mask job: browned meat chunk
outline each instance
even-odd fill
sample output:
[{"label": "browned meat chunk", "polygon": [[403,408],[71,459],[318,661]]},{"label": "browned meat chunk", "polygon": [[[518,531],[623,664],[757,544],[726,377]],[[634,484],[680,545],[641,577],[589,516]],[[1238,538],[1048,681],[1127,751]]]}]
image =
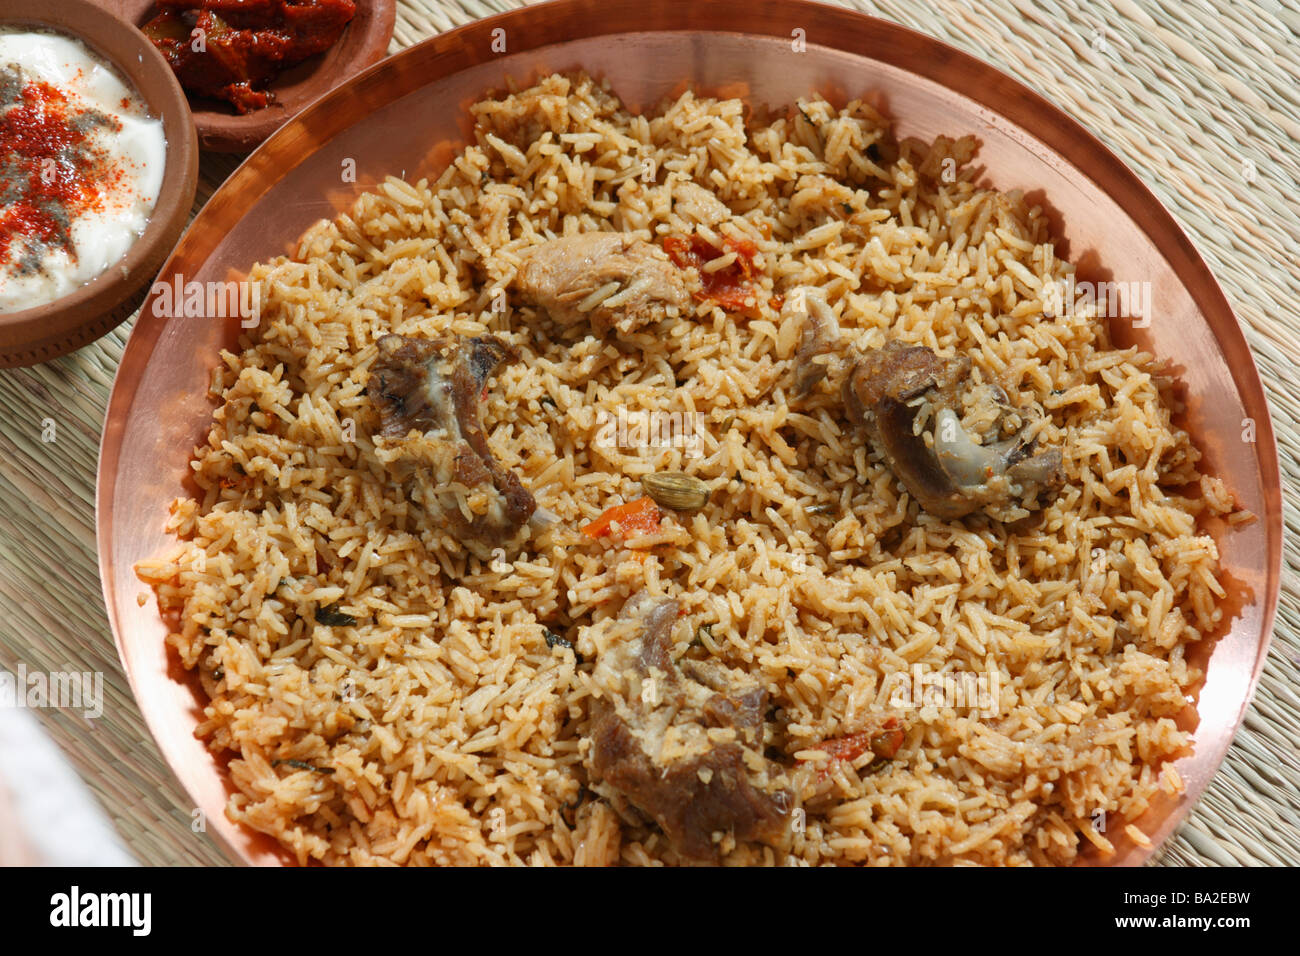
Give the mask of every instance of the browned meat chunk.
[{"label": "browned meat chunk", "polygon": [[781,768],[764,757],[764,718],[767,705],[767,691],[726,668],[688,660],[679,668],[671,658],[672,630],[678,614],[678,602],[641,593],[628,600],[617,626],[626,633],[600,656],[592,678],[603,695],[597,700],[590,731],[592,746],[586,762],[597,791],[624,801],[655,821],[680,853],[692,859],[716,862],[720,857],[719,841],[728,833],[739,842],[757,841],[779,846],[788,838],[788,814],[794,803]]},{"label": "browned meat chunk", "polygon": [[[851,418],[866,426],[874,443],[893,472],[924,509],[942,519],[957,519],[980,509],[1004,521],[1024,516],[1037,499],[1044,504],[1063,480],[1061,450],[1052,447],[1035,452],[1037,439],[1027,436],[1030,425],[1019,411],[1010,407],[1004,390],[991,384],[977,385],[969,381],[971,366],[969,358],[944,359],[926,347],[893,342],[862,355],[844,384],[844,402]],[[962,425],[965,414],[986,425],[982,440],[978,443]]]},{"label": "browned meat chunk", "polygon": [[792,315],[803,318],[802,338],[795,360],[796,397],[805,397],[828,374],[835,352],[839,345],[840,331],[836,317],[822,290],[817,288],[799,288],[786,296],[782,311],[782,322]]},{"label": "browned meat chunk", "polygon": [[603,335],[613,329],[625,334],[669,317],[690,313],[692,298],[682,272],[673,266],[664,252],[652,244],[619,232],[591,232],[550,240],[523,252],[515,285],[527,300],[547,311],[556,321],[569,325],[588,320],[597,333]]},{"label": "browned meat chunk", "polygon": [[379,338],[368,391],[381,420],[380,437],[393,440],[382,450],[401,477],[414,477],[415,498],[473,552],[482,555],[518,540],[535,509],[534,499],[513,472],[496,462],[481,423],[480,405],[489,378],[502,363],[516,356],[510,346],[495,337],[425,340],[392,334]]}]

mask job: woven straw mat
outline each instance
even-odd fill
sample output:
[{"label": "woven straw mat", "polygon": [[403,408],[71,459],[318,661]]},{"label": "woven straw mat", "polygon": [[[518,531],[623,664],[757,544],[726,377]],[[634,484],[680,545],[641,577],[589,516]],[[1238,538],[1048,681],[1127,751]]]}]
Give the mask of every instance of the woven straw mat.
[{"label": "woven straw mat", "polygon": [[[1269,394],[1283,463],[1289,537],[1277,627],[1258,691],[1225,762],[1185,823],[1157,856],[1159,865],[1295,864],[1300,861],[1300,706],[1300,532],[1300,396],[1293,385],[1300,354],[1300,198],[1300,156],[1300,11],[1272,0],[1227,4],[1157,0],[1079,3],[1068,0],[938,0],[924,4],[894,0],[850,5],[939,38],[1015,76],[1076,117],[1124,160],[1173,212],[1222,284],[1246,332]],[[94,490],[97,449],[110,387],[131,326],[128,322],[93,345],[41,367],[0,372],[0,668],[100,670],[105,676],[105,712],[93,725],[76,712],[41,711],[40,718],[100,800],[131,851],[146,864],[215,864],[227,859],[208,835],[191,831],[191,803],[162,759],[140,716],[117,657],[102,603],[95,553]],[[391,51],[518,4],[505,0],[402,0]],[[236,164],[230,158],[204,157],[196,211]],[[42,442],[43,422],[56,422],[56,441]]]}]

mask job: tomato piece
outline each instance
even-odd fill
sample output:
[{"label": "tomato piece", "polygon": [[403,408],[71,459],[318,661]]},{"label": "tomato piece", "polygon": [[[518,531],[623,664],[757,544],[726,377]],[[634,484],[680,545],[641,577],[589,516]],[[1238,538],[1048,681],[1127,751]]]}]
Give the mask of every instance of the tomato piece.
[{"label": "tomato piece", "polygon": [[709,272],[703,271],[706,264],[726,254],[726,250],[720,250],[698,235],[687,236],[669,236],[664,239],[663,245],[671,260],[680,268],[694,267],[700,271],[702,290],[695,295],[697,299],[715,302],[731,312],[743,310],[754,293],[751,281],[756,274],[754,259],[759,251],[751,239],[724,237],[724,245],[736,254],[736,260],[724,268]]},{"label": "tomato piece", "polygon": [[854,761],[869,749],[878,761],[893,760],[904,741],[905,734],[896,717],[890,717],[882,725],[882,729],[877,732],[861,732],[823,741],[817,748],[828,753],[831,758],[818,769],[818,778],[823,779],[830,774],[833,764],[837,761]]},{"label": "tomato piece", "polygon": [[656,533],[660,530],[661,511],[650,497],[641,497],[625,504],[616,505],[607,509],[595,520],[582,527],[581,532],[589,538],[596,539],[610,535],[613,531],[612,525],[616,522],[624,538]]}]

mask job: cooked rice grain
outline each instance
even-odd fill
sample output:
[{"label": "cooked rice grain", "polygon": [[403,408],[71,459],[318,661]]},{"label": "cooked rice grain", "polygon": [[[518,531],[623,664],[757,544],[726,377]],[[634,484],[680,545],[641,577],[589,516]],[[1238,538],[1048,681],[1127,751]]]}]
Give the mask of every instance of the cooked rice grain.
[{"label": "cooked rice grain", "polygon": [[[583,733],[592,693],[588,673],[625,598],[643,588],[675,594],[709,655],[763,681],[777,710],[785,754],[816,754],[819,741],[855,731],[867,712],[888,711],[891,674],[997,674],[1001,691],[994,717],[933,703],[907,711],[908,736],[895,761],[875,775],[837,770],[841,798],[810,812],[788,855],[760,846],[736,848],[729,863],[1069,863],[1085,844],[1111,845],[1092,825],[1100,812],[1134,820],[1158,792],[1182,788],[1168,760],[1189,743],[1175,721],[1197,676],[1184,652],[1220,622],[1217,550],[1196,515],[1233,509],[1229,490],[1196,472],[1197,450],[1174,423],[1171,385],[1152,356],[1112,347],[1105,323],[1086,313],[1044,317],[1043,287],[1068,275],[1039,208],[973,184],[973,139],[893,145],[884,122],[868,105],[806,100],[789,116],[746,123],[743,103],[684,95],[653,116],[634,116],[590,78],[551,76],[532,89],[476,104],[477,137],[436,180],[387,181],[337,219],[310,228],[293,257],[258,265],[263,324],[218,370],[219,408],[192,465],[201,496],[172,506],[178,554],[138,568],[181,627],[168,639],[211,696],[199,734],[231,759],[230,817],[277,838],[300,860],[334,864],[675,863],[677,855],[651,826],[622,820],[584,788]],[[920,512],[823,390],[794,408],[790,385],[799,329],[783,326],[773,299],[803,286],[821,287],[853,344],[879,347],[889,336],[971,356],[1020,403],[1045,409],[1044,441],[1063,445],[1068,483],[1056,503],[1014,526],[977,517],[949,525]],[[366,383],[378,336],[494,333],[524,357],[498,373],[483,415],[496,454],[561,521],[550,544],[533,544],[512,564],[472,558],[445,532],[423,525],[376,455]],[[702,235],[752,240],[762,255],[753,311],[742,315],[701,304],[695,320],[629,335],[621,347],[559,328],[527,306],[494,311],[524,248],[550,235],[613,228],[656,241],[697,227]],[[648,552],[581,539],[572,529],[640,493],[639,478],[652,470],[686,470],[719,489],[700,514],[666,518]],[[699,417],[699,447],[610,447],[597,433],[618,412]],[[332,604],[356,624],[322,626],[313,612]],[[562,625],[584,661],[544,634]],[[947,157],[961,170],[954,183],[939,176]]]}]

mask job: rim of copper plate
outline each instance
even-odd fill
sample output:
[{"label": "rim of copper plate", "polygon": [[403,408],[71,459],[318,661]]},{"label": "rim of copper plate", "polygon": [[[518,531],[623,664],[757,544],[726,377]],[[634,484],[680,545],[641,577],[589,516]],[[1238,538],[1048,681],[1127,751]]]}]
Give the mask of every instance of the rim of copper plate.
[{"label": "rim of copper plate", "polygon": [[[1254,451],[1263,510],[1262,584],[1253,602],[1259,623],[1253,649],[1243,647],[1229,664],[1245,682],[1245,693],[1211,723],[1197,727],[1192,779],[1180,799],[1171,799],[1154,820],[1140,819],[1152,845],[1140,847],[1122,833],[1108,835],[1117,847],[1112,857],[1084,851],[1078,864],[1136,865],[1145,862],[1184,819],[1223,760],[1244,715],[1266,657],[1280,585],[1282,546],[1281,484],[1275,439],[1264,389],[1244,337],[1223,292],[1186,235],[1151,191],[1100,141],[1056,106],[999,70],[921,33],[847,9],[799,0],[712,0],[708,4],[648,5],[639,0],[554,0],[483,19],[430,39],[380,63],[323,97],[279,130],[245,161],[215,194],[179,244],[160,275],[193,274],[222,237],[242,218],[244,209],[287,175],[311,152],[367,114],[427,84],[491,61],[493,30],[505,29],[512,52],[526,52],[566,42],[624,34],[675,32],[744,35],[789,39],[791,22],[803,27],[818,46],[896,67],[956,91],[1030,133],[1127,212],[1141,211],[1141,230],[1168,263],[1205,318],[1245,408],[1254,418],[1257,430]],[[131,567],[114,567],[112,544],[117,533],[113,513],[127,419],[143,375],[167,322],[146,307],[135,327],[118,371],[103,432],[96,496],[99,560],[106,607],[123,664],[140,707],[170,766],[207,817],[210,831],[234,859],[255,865],[293,862],[275,840],[228,821],[211,779],[225,774],[217,758],[182,755],[176,733],[193,731],[194,713],[178,732],[176,710],[154,701],[159,682],[185,680],[184,674],[138,673],[116,598],[118,575],[133,575]]]}]

